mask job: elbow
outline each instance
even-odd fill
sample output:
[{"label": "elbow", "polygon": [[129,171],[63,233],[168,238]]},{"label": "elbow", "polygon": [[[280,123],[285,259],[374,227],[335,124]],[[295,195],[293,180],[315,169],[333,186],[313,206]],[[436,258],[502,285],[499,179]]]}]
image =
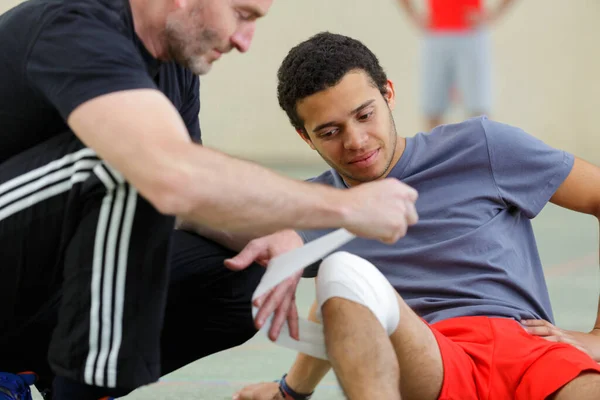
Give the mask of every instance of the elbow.
[{"label": "elbow", "polygon": [[158,212],[164,215],[177,216],[186,215],[186,211],[187,205],[183,199],[176,196],[172,194],[164,193],[160,193],[162,194],[157,194],[151,202]]},{"label": "elbow", "polygon": [[156,177],[149,185],[147,199],[156,210],[163,215],[180,216],[185,216],[193,209],[192,192],[186,178],[180,173],[165,172]]}]

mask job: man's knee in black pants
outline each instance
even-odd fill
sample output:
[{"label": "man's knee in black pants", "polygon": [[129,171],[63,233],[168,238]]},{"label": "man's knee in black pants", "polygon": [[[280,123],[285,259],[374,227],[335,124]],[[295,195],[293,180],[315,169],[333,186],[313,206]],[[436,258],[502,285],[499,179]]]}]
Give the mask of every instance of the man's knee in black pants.
[{"label": "man's knee in black pants", "polygon": [[3,273],[2,285],[11,295],[7,302],[7,331],[18,332],[38,317],[52,297],[58,294],[59,302],[54,331],[49,344],[48,358],[53,374],[78,383],[110,389],[132,389],[157,380],[160,375],[159,346],[168,286],[168,258],[174,218],[160,214],[116,171],[100,159],[69,131],[47,141],[0,165],[1,201],[5,205],[0,216],[0,237],[5,243],[4,259],[11,268]]},{"label": "man's knee in black pants", "polygon": [[236,253],[210,240],[192,233],[178,230],[174,233],[171,263],[171,279],[164,327],[161,340],[162,372],[166,374],[204,357],[242,344],[254,336],[257,331],[254,325],[251,302],[252,296],[265,271],[264,267],[254,264],[242,271],[231,271],[224,266],[225,259],[233,257]]}]

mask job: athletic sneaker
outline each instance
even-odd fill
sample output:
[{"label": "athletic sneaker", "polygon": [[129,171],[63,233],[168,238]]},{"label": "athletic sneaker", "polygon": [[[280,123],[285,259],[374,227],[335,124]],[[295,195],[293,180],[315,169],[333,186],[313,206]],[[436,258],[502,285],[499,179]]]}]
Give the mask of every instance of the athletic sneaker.
[{"label": "athletic sneaker", "polygon": [[15,374],[0,372],[0,400],[32,400],[30,385],[34,384],[37,378],[35,374],[31,372],[27,372],[18,374]]}]

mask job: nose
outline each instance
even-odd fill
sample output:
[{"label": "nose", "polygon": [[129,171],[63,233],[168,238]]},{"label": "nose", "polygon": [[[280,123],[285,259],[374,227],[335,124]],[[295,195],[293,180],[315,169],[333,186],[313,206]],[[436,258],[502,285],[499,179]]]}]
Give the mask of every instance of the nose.
[{"label": "nose", "polygon": [[366,144],[368,140],[368,134],[364,130],[359,127],[350,127],[346,129],[344,137],[344,148],[351,150],[359,150],[363,148]]},{"label": "nose", "polygon": [[255,30],[256,25],[255,22],[250,22],[243,25],[235,32],[231,38],[231,43],[239,52],[244,53],[248,51],[251,45]]}]

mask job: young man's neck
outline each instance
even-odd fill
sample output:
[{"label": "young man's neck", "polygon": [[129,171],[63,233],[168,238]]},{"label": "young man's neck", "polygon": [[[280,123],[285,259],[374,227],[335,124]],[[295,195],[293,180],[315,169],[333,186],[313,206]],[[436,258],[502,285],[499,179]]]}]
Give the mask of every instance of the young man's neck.
[{"label": "young man's neck", "polygon": [[385,175],[387,176],[395,166],[401,158],[403,154],[406,147],[406,138],[404,137],[397,136],[397,139],[395,148],[391,163],[389,168]]}]

